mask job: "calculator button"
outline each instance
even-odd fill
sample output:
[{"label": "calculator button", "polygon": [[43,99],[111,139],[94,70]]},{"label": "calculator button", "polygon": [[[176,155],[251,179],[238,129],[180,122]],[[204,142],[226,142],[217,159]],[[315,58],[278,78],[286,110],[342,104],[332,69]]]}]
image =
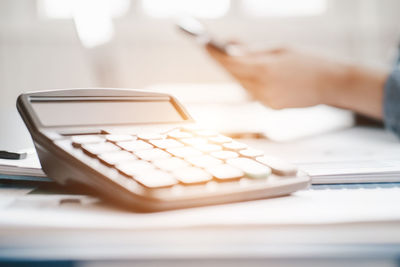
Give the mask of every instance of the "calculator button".
[{"label": "calculator button", "polygon": [[271,173],[271,169],[269,167],[257,162],[257,161],[251,159],[245,158],[238,158],[234,159],[231,159],[227,160],[227,164],[231,165],[242,170],[246,175],[247,176],[251,178],[264,178],[268,177]]},{"label": "calculator button", "polygon": [[171,155],[160,149],[156,148],[154,149],[138,151],[134,154],[137,156],[142,159],[149,161],[151,161],[157,159],[166,158],[171,157]]},{"label": "calculator button", "polygon": [[198,145],[207,144],[207,139],[196,137],[194,138],[184,138],[180,140],[183,143],[187,145],[193,146]]},{"label": "calculator button", "polygon": [[247,149],[241,150],[240,149],[239,154],[245,157],[253,158],[263,156],[264,154],[264,152],[263,151],[249,148]]},{"label": "calculator button", "polygon": [[120,150],[120,151],[111,152],[100,154],[98,157],[102,162],[110,166],[120,163],[124,161],[133,160],[137,158],[132,154],[126,151],[124,151]]},{"label": "calculator button", "polygon": [[193,137],[193,135],[187,132],[182,131],[178,130],[174,130],[170,132],[167,135],[171,138],[179,139],[184,138],[189,138]]},{"label": "calculator button", "polygon": [[177,180],[170,174],[163,171],[152,169],[153,170],[148,170],[142,171],[138,173],[134,176],[134,179],[141,184],[147,187],[152,188],[166,187],[171,186],[177,184]]},{"label": "calculator button", "polygon": [[111,134],[106,136],[106,139],[111,142],[116,142],[127,141],[136,140],[136,137],[135,137],[131,135],[114,134]]},{"label": "calculator button", "polygon": [[149,149],[153,148],[153,146],[145,142],[140,140],[135,140],[137,141],[132,141],[118,142],[117,145],[124,149],[132,152]]},{"label": "calculator button", "polygon": [[261,163],[271,168],[273,173],[283,176],[288,176],[295,175],[297,172],[297,168],[291,164],[289,163],[274,157],[266,156],[262,156],[264,157],[257,157],[256,160]]},{"label": "calculator button", "polygon": [[183,169],[177,170],[173,172],[174,177],[184,184],[192,184],[206,182],[212,179],[211,175],[205,171],[199,168],[193,167],[188,167]]},{"label": "calculator button", "polygon": [[225,149],[236,151],[242,150],[247,148],[248,146],[246,144],[235,141],[228,143],[224,143],[223,146]]},{"label": "calculator button", "polygon": [[214,144],[199,144],[201,145],[196,145],[193,147],[203,152],[208,153],[222,150],[222,147],[218,145]]},{"label": "calculator button", "polygon": [[72,142],[75,147],[78,147],[84,144],[88,144],[104,142],[104,138],[100,137],[102,136],[94,135],[79,135],[77,136],[72,136],[71,138]]},{"label": "calculator button", "polygon": [[209,167],[205,169],[217,179],[220,180],[227,180],[238,179],[244,176],[244,172],[241,170],[237,168],[227,164],[220,164],[222,165],[217,165],[210,167]]},{"label": "calculator button", "polygon": [[163,159],[160,159],[153,161],[153,164],[157,167],[163,170],[168,171],[172,171],[183,168],[188,167],[189,165],[187,162],[181,159],[173,157],[169,158]]},{"label": "calculator button", "polygon": [[222,164],[222,161],[213,157],[208,155],[203,155],[205,156],[193,157],[187,158],[186,160],[193,165],[197,166],[198,167],[206,167]]},{"label": "calculator button", "polygon": [[173,148],[166,150],[170,153],[175,156],[182,158],[184,158],[198,156],[202,155],[203,153],[198,150],[195,149],[190,147],[180,147],[178,148]]},{"label": "calculator button", "polygon": [[117,164],[116,167],[119,171],[128,176],[132,176],[131,177],[138,173],[142,172],[145,170],[147,170],[154,169],[153,165],[150,163],[146,161],[142,160],[132,160],[134,161],[124,162],[126,163]]},{"label": "calculator button", "polygon": [[150,143],[157,147],[164,149],[172,148],[183,147],[183,144],[175,140],[171,139],[166,139],[162,140],[150,140]]},{"label": "calculator button", "polygon": [[204,128],[199,125],[195,124],[192,124],[184,126],[180,129],[183,131],[191,132],[196,131],[204,130]]},{"label": "calculator button", "polygon": [[216,136],[219,134],[215,131],[209,130],[197,130],[199,131],[195,131],[195,134],[202,137],[211,137]]},{"label": "calculator button", "polygon": [[209,138],[210,142],[218,144],[228,143],[233,141],[232,138],[226,136],[220,135],[217,136]]},{"label": "calculator button", "polygon": [[83,151],[88,154],[92,156],[98,155],[104,153],[116,151],[117,151],[121,150],[116,146],[114,144],[110,143],[103,142],[103,143],[90,144],[86,144],[82,146]]},{"label": "calculator button", "polygon": [[210,155],[218,159],[225,160],[233,158],[237,158],[239,156],[238,153],[231,151],[216,151],[218,152],[214,152],[210,153]]},{"label": "calculator button", "polygon": [[152,133],[144,133],[142,134],[138,134],[138,138],[145,140],[157,140],[164,139],[166,136],[162,134]]}]

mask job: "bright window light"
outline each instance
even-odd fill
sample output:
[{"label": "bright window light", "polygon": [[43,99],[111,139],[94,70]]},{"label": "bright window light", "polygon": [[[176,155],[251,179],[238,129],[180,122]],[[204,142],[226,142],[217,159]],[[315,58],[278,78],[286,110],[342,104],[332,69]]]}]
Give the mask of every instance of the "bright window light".
[{"label": "bright window light", "polygon": [[38,4],[39,12],[44,18],[55,19],[73,19],[79,39],[82,45],[87,48],[91,48],[110,42],[114,34],[113,18],[122,16],[129,10],[130,0],[39,0]]},{"label": "bright window light", "polygon": [[81,7],[86,8],[87,4],[92,5],[92,10],[94,13],[98,9],[105,9],[113,17],[120,17],[124,15],[128,12],[130,5],[130,0],[99,0],[95,1],[85,0],[38,0],[38,10],[40,15],[45,18],[54,19],[71,19],[73,16],[74,10],[79,9]]},{"label": "bright window light", "polygon": [[38,3],[38,10],[41,17],[55,19],[53,18],[62,19],[72,18],[73,2],[74,1],[56,0],[39,0]]},{"label": "bright window light", "polygon": [[150,16],[159,18],[168,17],[192,16],[200,18],[216,18],[224,16],[229,10],[230,4],[230,0],[163,0],[142,0],[142,5],[144,13]]},{"label": "bright window light", "polygon": [[89,48],[95,47],[106,43],[110,41],[114,35],[114,31],[112,17],[110,10],[107,8],[108,6],[104,4],[107,1],[91,0],[82,0],[74,7],[73,14],[73,18],[78,36],[83,46]]},{"label": "bright window light", "polygon": [[327,0],[261,0],[242,0],[241,5],[245,13],[252,16],[260,17],[265,16],[278,17],[301,16],[309,16],[320,15],[326,12],[327,6]]}]

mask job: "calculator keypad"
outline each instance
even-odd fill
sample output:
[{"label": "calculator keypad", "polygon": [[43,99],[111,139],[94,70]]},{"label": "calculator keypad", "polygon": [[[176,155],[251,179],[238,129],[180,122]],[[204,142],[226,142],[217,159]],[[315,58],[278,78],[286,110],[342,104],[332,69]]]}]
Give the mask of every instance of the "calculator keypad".
[{"label": "calculator keypad", "polygon": [[153,169],[149,169],[151,170],[147,170],[139,172],[135,175],[135,180],[147,187],[152,188],[166,187],[174,185],[178,183],[178,181],[170,174],[166,172],[159,170]]},{"label": "calculator keypad", "polygon": [[178,158],[172,157],[170,158],[164,159],[160,159],[153,161],[153,163],[156,167],[165,171],[172,171],[190,166],[190,165],[188,162]]},{"label": "calculator keypad", "polygon": [[191,184],[202,183],[210,181],[212,178],[211,174],[200,168],[194,167],[186,167],[188,168],[179,169],[173,172],[173,174],[178,180],[184,184]]},{"label": "calculator keypad", "polygon": [[125,150],[132,152],[149,149],[152,149],[153,147],[152,145],[141,140],[137,140],[135,141],[118,142],[117,144],[118,146]]},{"label": "calculator keypad", "polygon": [[115,167],[124,174],[133,178],[134,177],[138,174],[148,170],[154,169],[154,166],[150,163],[146,161],[142,160],[133,160],[131,161],[120,164],[119,164]]},{"label": "calculator keypad", "polygon": [[210,166],[219,165],[223,163],[221,160],[217,159],[216,158],[209,155],[201,155],[203,156],[191,157],[186,159],[186,161],[193,165],[198,167],[205,168]]},{"label": "calculator keypad", "polygon": [[213,185],[235,181],[239,184],[240,179],[263,180],[268,178],[272,173],[283,176],[296,175],[296,168],[277,159],[265,156],[262,151],[250,148],[244,144],[210,130],[187,127],[178,129],[174,129],[164,133],[150,133],[134,135],[120,134],[90,135],[80,135],[72,136],[70,140],[73,146],[100,163],[111,171],[118,172],[123,175],[124,179],[130,179],[147,188],[154,189],[180,186],[184,187],[202,185]]},{"label": "calculator keypad", "polygon": [[233,141],[231,141],[233,142],[225,143],[222,145],[224,149],[235,151],[239,151],[247,148],[248,146],[245,144],[239,142]]},{"label": "calculator keypad", "polygon": [[218,159],[225,160],[233,158],[237,158],[239,155],[238,153],[231,151],[218,151],[216,152],[212,152],[210,155]]},{"label": "calculator keypad", "polygon": [[160,149],[156,148],[153,149],[138,151],[134,154],[141,159],[149,161],[153,161],[153,160],[171,157],[172,156],[168,153]]},{"label": "calculator keypad", "polygon": [[234,158],[236,159],[231,159],[227,160],[227,164],[236,167],[244,172],[248,177],[253,178],[266,178],[271,174],[271,170],[269,167],[259,163],[251,159],[243,158]]},{"label": "calculator keypad", "polygon": [[82,146],[83,151],[88,154],[92,156],[94,156],[105,153],[110,152],[120,151],[120,148],[111,143],[101,142],[103,143],[90,144],[86,144]]},{"label": "calculator keypad", "polygon": [[96,135],[76,135],[78,136],[73,136],[71,139],[72,143],[75,147],[79,147],[84,144],[97,143],[104,141],[102,140],[104,139]]},{"label": "calculator keypad", "polygon": [[136,140],[136,137],[131,135],[121,135],[111,134],[106,136],[106,139],[111,142],[118,142],[129,141]]},{"label": "calculator keypad", "polygon": [[113,166],[119,163],[121,163],[125,161],[129,161],[136,158],[134,155],[126,151],[121,151],[118,151],[103,153],[97,156],[104,164],[111,166]]},{"label": "calculator keypad", "polygon": [[257,161],[265,165],[269,166],[272,170],[272,172],[278,175],[284,176],[288,176],[295,175],[297,171],[297,168],[293,165],[277,158],[276,157],[266,156],[261,156],[256,158]]},{"label": "calculator keypad", "polygon": [[184,145],[180,142],[177,141],[173,139],[163,139],[161,140],[150,140],[150,143],[159,148],[164,149],[174,148],[183,147]]},{"label": "calculator keypad", "polygon": [[186,158],[190,157],[199,156],[203,154],[202,152],[191,147],[188,147],[187,146],[183,147],[173,148],[167,149],[167,153],[168,152],[174,156],[181,158]]},{"label": "calculator keypad", "polygon": [[217,179],[220,180],[229,180],[242,178],[244,176],[244,172],[241,170],[228,164],[221,164],[219,165],[215,165],[207,168],[206,170],[211,174]]}]

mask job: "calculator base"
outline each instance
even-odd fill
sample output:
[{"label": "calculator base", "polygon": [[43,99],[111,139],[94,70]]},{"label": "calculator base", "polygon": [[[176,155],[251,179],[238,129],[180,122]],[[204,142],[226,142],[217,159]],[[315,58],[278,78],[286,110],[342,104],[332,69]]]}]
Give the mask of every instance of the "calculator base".
[{"label": "calculator base", "polygon": [[[35,142],[35,146],[44,172],[52,179],[61,185],[86,186],[93,189],[105,199],[117,206],[126,209],[138,212],[150,212],[177,209],[223,204],[263,199],[285,196],[299,190],[306,189],[310,184],[310,179],[305,173],[298,173],[298,177],[292,177],[278,178],[290,181],[290,183],[278,185],[264,185],[255,183],[254,186],[244,187],[238,190],[228,190],[224,193],[212,194],[205,194],[201,197],[189,198],[163,198],[162,195],[155,198],[136,195],[126,190],[121,190],[122,188],[104,178],[104,177],[91,169],[91,175],[85,175],[82,171],[82,166],[77,166],[73,165],[71,159],[65,158],[65,154],[50,153],[45,147]],[[273,179],[273,175],[266,179]]]}]

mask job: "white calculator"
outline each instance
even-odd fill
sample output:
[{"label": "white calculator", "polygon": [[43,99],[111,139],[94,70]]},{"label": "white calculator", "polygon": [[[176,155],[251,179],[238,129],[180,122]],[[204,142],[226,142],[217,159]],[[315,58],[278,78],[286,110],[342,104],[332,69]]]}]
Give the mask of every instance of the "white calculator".
[{"label": "white calculator", "polygon": [[287,163],[263,152],[212,130],[199,127],[180,103],[171,95],[138,90],[116,89],[73,89],[36,92],[19,95],[17,107],[33,139],[44,172],[52,179],[63,185],[79,186],[84,185],[92,189],[105,200],[130,209],[148,211],[164,210],[252,200],[286,195],[309,186],[310,182],[309,176]]}]

